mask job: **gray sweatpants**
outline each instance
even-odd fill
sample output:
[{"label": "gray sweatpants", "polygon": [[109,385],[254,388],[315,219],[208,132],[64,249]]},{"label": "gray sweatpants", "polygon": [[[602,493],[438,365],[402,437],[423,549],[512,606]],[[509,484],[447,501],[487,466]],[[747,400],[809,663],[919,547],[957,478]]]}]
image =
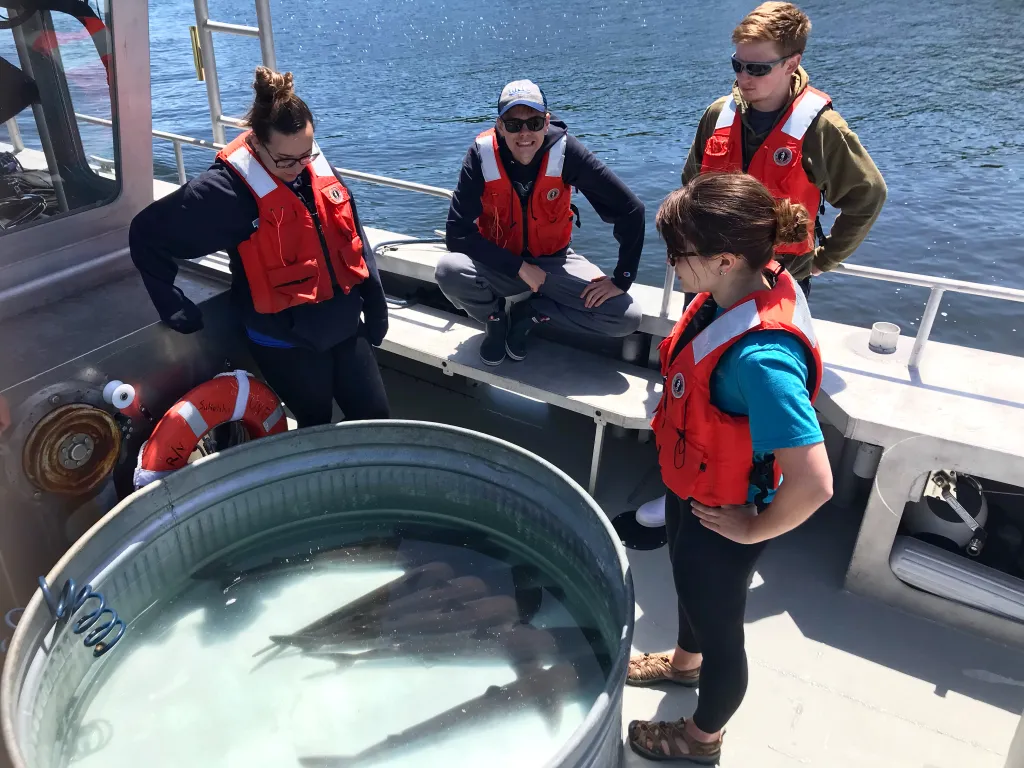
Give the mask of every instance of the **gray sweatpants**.
[{"label": "gray sweatpants", "polygon": [[[526,260],[549,273],[540,291],[529,299],[536,311],[549,317],[552,329],[617,337],[628,336],[639,328],[642,318],[642,310],[627,293],[607,300],[597,308],[586,308],[580,294],[593,278],[603,274],[599,268],[578,254],[569,251],[564,258],[548,257]],[[530,292],[529,286],[517,276],[511,277],[472,260],[468,255],[446,251],[441,257],[435,269],[435,278],[444,295],[457,307],[463,310],[480,323],[485,323],[488,317],[499,309],[499,299]]]}]

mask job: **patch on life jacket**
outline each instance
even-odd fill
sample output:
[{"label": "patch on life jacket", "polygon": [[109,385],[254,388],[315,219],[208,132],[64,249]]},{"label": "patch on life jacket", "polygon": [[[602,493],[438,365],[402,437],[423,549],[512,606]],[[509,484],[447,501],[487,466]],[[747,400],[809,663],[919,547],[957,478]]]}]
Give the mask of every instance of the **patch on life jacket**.
[{"label": "patch on life jacket", "polygon": [[791,150],[785,147],[781,147],[773,154],[773,159],[776,165],[783,166],[787,165],[793,160],[793,154]]},{"label": "patch on life jacket", "polygon": [[341,203],[342,197],[339,187],[333,187],[328,190],[328,195],[334,203]]},{"label": "patch on life jacket", "polygon": [[677,398],[681,398],[685,390],[685,381],[682,373],[677,372],[672,380],[671,389],[673,397]]},{"label": "patch on life jacket", "polygon": [[559,197],[561,192],[558,188],[554,188],[548,191],[546,196],[548,201],[553,201]]}]

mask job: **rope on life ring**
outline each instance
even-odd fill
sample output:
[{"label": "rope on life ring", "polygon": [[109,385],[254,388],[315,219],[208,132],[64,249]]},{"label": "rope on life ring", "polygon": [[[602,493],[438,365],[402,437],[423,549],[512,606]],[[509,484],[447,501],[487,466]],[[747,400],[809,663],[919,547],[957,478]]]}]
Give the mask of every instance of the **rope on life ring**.
[{"label": "rope on life ring", "polygon": [[154,428],[150,437],[141,447],[134,475],[134,486],[137,490],[185,466],[200,440],[213,428],[229,422],[241,422],[251,440],[287,431],[287,421],[279,398],[269,387],[244,370],[220,374],[191,390],[166,412]]}]

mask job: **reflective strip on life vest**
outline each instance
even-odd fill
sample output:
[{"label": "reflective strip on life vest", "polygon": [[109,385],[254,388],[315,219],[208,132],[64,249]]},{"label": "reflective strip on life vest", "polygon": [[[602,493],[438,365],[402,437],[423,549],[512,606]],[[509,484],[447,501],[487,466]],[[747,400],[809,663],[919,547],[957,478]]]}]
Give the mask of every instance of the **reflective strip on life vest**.
[{"label": "reflective strip on life vest", "polygon": [[243,145],[230,154],[226,159],[242,177],[256,196],[261,198],[274,191],[278,185],[247,146]]},{"label": "reflective strip on life vest", "polygon": [[719,114],[715,127],[715,131],[726,128],[731,127],[734,121],[736,113],[736,103],[734,97],[730,96],[723,105],[721,112]]},{"label": "reflective strip on life vest", "polygon": [[197,439],[202,437],[209,430],[209,426],[200,412],[192,403],[186,400],[178,404],[176,409],[176,413],[185,420],[191,430]]},{"label": "reflective strip on life vest", "polygon": [[791,321],[793,325],[801,331],[814,348],[818,347],[812,320],[807,301],[802,290],[797,290],[795,305]]},{"label": "reflective strip on life vest", "polygon": [[476,138],[476,143],[479,149],[483,173],[485,182],[491,182],[499,180],[501,176],[496,155],[493,144],[493,138],[489,135]]},{"label": "reflective strip on life vest", "polygon": [[567,143],[567,135],[563,135],[563,137],[549,150],[545,175],[549,177],[561,177],[564,163],[565,154]]},{"label": "reflective strip on life vest", "polygon": [[[316,175],[320,177],[332,177],[335,175],[332,167],[326,157],[322,153],[312,162],[312,167]],[[314,140],[312,152],[316,153],[320,153],[320,148]]]},{"label": "reflective strip on life vest", "polygon": [[696,336],[692,343],[694,362],[698,363],[720,347],[727,344],[737,337],[758,326],[761,321],[755,300],[751,299],[731,309],[717,318]]},{"label": "reflective strip on life vest", "polygon": [[817,93],[805,92],[796,105],[781,129],[782,132],[798,140],[802,138],[814,119],[828,102],[826,98]]}]

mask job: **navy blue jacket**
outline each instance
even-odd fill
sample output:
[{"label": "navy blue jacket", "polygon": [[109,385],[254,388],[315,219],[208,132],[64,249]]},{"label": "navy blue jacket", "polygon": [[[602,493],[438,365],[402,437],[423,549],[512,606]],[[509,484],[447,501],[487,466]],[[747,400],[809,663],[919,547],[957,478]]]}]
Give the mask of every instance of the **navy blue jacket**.
[{"label": "navy blue jacket", "polygon": [[[568,135],[562,177],[565,183],[573,186],[586,197],[603,221],[613,224],[613,234],[619,245],[618,261],[613,276],[613,283],[626,292],[635,280],[643,246],[645,230],[645,210],[643,204],[622,181],[573,136]],[[482,212],[484,181],[479,150],[474,142],[466,154],[449,212],[446,227],[446,245],[450,251],[464,253],[472,259],[509,276],[517,275],[525,256],[547,256],[560,254],[515,254],[488,241],[479,232],[476,221]],[[552,118],[544,143],[530,164],[524,166],[516,161],[500,135],[498,141],[500,159],[510,180],[522,199],[528,196],[528,189],[539,175],[541,162],[548,149],[568,132],[564,122]]]},{"label": "navy blue jacket", "polygon": [[[245,326],[257,333],[302,348],[324,351],[359,332],[361,312],[365,316],[365,335],[378,347],[387,331],[387,304],[372,251],[352,201],[356,223],[364,244],[364,258],[371,275],[347,295],[338,290],[332,299],[319,303],[296,306],[274,314],[256,313],[237,247],[250,238],[259,215],[257,202],[243,180],[219,158],[210,169],[160,200],[156,200],[135,217],[129,230],[130,253],[160,317],[174,329],[187,334],[202,328],[201,311],[173,284],[178,269],[175,259],[195,259],[222,250],[230,256],[233,301]],[[301,178],[307,202],[313,199],[308,171]]]}]

